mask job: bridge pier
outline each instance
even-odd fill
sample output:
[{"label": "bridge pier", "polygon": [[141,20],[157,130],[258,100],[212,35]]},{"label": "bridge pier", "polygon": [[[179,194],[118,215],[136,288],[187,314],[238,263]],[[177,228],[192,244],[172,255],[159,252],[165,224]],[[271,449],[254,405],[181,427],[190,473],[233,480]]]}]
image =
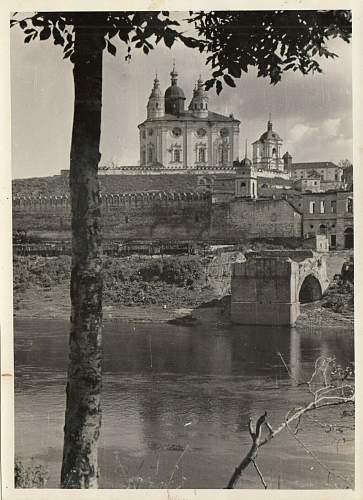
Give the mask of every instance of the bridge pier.
[{"label": "bridge pier", "polygon": [[294,325],[300,313],[300,304],[297,296],[296,277],[298,269],[298,264],[290,259],[282,258],[257,257],[242,263],[233,264],[231,288],[231,320],[236,323],[258,325]]},{"label": "bridge pier", "polygon": [[240,324],[288,326],[293,326],[300,314],[300,302],[312,301],[321,298],[329,283],[326,274],[326,265],[324,257],[311,251],[266,251],[259,254],[252,252],[245,262],[232,264],[231,293],[231,321]]}]

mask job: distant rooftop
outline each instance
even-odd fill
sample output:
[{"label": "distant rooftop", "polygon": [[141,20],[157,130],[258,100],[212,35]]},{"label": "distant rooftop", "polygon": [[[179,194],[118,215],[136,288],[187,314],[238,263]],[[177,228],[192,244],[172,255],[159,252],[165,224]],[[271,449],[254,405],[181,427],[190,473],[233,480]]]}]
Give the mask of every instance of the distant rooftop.
[{"label": "distant rooftop", "polygon": [[338,166],[332,162],[303,162],[299,163],[292,163],[292,169],[310,169],[333,168],[337,168]]}]

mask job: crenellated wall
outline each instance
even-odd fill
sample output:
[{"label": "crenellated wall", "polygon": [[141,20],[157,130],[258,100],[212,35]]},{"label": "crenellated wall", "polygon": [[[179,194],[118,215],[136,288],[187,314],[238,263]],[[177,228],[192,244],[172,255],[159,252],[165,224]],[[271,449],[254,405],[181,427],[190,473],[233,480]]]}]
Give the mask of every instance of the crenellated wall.
[{"label": "crenellated wall", "polygon": [[[106,239],[153,240],[215,240],[223,242],[236,242],[258,237],[297,238],[301,236],[302,219],[300,213],[286,200],[263,199],[259,200],[238,199],[223,203],[213,203],[211,194],[207,192],[198,192],[146,192],[115,194],[105,194],[101,197],[103,234]],[[17,196],[13,197],[13,230],[26,230],[35,235],[51,239],[64,239],[70,237],[71,219],[70,200],[68,195],[62,196],[41,196],[37,197]]]},{"label": "crenellated wall", "polygon": [[[103,232],[105,238],[136,239],[202,239],[207,237],[210,224],[211,202],[209,194],[204,192],[141,192],[137,193],[105,194],[101,197]],[[13,197],[13,224],[14,230],[20,229],[29,231],[40,236],[43,230],[49,238],[62,239],[70,236],[71,218],[71,212],[70,199],[68,195],[62,196],[41,196],[37,197],[17,196]]]}]

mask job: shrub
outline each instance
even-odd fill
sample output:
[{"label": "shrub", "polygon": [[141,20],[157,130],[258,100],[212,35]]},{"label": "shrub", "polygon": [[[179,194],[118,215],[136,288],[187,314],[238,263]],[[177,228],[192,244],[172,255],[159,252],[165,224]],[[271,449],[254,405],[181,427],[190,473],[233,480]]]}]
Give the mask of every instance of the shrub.
[{"label": "shrub", "polygon": [[31,464],[27,466],[23,464],[24,463],[17,459],[15,461],[15,468],[14,472],[15,478],[15,488],[44,488],[48,479],[48,471],[43,465],[31,463]]}]

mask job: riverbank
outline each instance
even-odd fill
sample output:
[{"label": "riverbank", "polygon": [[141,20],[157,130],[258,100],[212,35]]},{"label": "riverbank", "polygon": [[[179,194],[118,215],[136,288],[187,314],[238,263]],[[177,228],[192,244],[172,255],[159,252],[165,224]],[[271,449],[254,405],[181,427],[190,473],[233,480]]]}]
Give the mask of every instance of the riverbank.
[{"label": "riverbank", "polygon": [[[104,262],[104,320],[124,320],[142,322],[175,322],[188,326],[194,323],[211,324],[226,324],[230,323],[229,316],[228,275],[220,263],[211,265],[209,261],[198,256],[157,258],[135,256],[124,259],[106,258]],[[69,281],[70,277],[70,258],[66,256],[52,258],[42,257],[18,257],[14,259],[14,316],[20,318],[57,319],[68,319],[70,315]],[[353,329],[353,285],[334,280],[322,300],[309,304],[302,304],[297,326],[302,328],[337,327],[345,329]],[[216,270],[218,277],[214,276]]]},{"label": "riverbank", "polygon": [[[136,322],[171,322],[188,326],[194,323],[203,324],[229,324],[229,316],[228,312],[229,304],[228,297],[223,298],[213,297],[207,302],[203,302],[193,307],[179,307],[167,305],[143,305],[131,306],[111,304],[105,301],[103,309],[104,320],[109,321],[126,320]],[[22,295],[14,312],[15,318],[52,319],[70,319],[70,303],[68,283],[54,285],[50,290],[39,287],[30,287]],[[301,313],[296,324],[297,328],[308,328],[315,329],[320,327],[353,330],[353,313],[342,314],[321,306],[326,299],[322,300],[314,303],[301,305]]]}]

